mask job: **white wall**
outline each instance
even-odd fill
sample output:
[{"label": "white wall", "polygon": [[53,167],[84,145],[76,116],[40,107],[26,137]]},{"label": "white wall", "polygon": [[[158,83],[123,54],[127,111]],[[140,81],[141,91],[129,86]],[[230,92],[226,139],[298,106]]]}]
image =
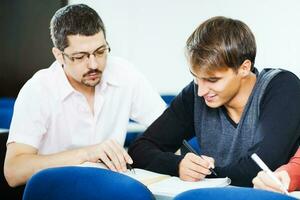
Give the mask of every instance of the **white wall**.
[{"label": "white wall", "polygon": [[161,93],[178,93],[192,78],[189,73],[187,64],[184,54],[184,48],[185,42],[188,37],[199,24],[212,16],[221,15],[242,20],[251,28],[256,37],[257,45],[257,50],[256,67],[260,69],[267,67],[280,67],[289,69],[300,77],[300,0],[253,0],[249,1],[235,0],[121,0],[70,0],[69,3],[84,3],[94,8],[99,14],[105,23],[107,31],[107,38],[112,48],[112,54],[128,59],[135,64],[138,69],[146,75],[146,76]]}]

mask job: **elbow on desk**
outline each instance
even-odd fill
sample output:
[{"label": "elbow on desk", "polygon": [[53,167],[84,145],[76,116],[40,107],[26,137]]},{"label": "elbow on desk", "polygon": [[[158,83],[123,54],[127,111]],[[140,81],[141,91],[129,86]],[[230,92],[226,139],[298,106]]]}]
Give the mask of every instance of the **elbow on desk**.
[{"label": "elbow on desk", "polygon": [[22,182],[16,173],[16,171],[13,166],[10,166],[6,164],[4,164],[4,169],[3,167],[4,172],[4,176],[9,186],[14,188],[15,187],[25,184],[26,183]]}]

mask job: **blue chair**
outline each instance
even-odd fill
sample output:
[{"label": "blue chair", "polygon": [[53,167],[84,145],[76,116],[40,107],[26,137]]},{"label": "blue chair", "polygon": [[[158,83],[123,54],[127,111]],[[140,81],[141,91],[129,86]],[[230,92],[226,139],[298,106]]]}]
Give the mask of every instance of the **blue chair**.
[{"label": "blue chair", "polygon": [[15,99],[16,98],[2,97],[0,99],[0,107],[3,108],[12,108],[14,107]]},{"label": "blue chair", "polygon": [[190,147],[194,147],[193,148],[197,153],[201,154],[201,152],[200,147],[198,142],[197,137],[193,137],[193,138],[188,141],[188,143],[192,146]]},{"label": "blue chair", "polygon": [[127,132],[124,145],[125,147],[129,147],[132,142],[139,136],[143,133],[140,131],[129,131],[131,132]]},{"label": "blue chair", "polygon": [[277,200],[294,200],[296,199],[289,196],[277,193],[267,191],[263,190],[259,190],[251,188],[231,187],[225,187],[223,188],[215,188],[199,189],[187,191],[180,194],[175,197],[174,200],[228,200],[239,200],[237,199],[246,200],[258,200],[256,199],[265,200],[270,200],[268,199]]},{"label": "blue chair", "polygon": [[[140,130],[138,131],[128,131],[126,135],[125,142],[124,146],[126,147],[130,146],[131,143],[139,136],[144,132],[144,130]],[[163,95],[161,95],[162,99],[164,100],[167,105],[168,106],[169,106],[171,102],[175,97],[175,95],[167,94]],[[134,121],[130,119],[129,123],[135,123]]]},{"label": "blue chair", "polygon": [[15,101],[15,99],[13,98],[0,98],[0,128],[9,129],[12,118],[13,113],[13,109]]},{"label": "blue chair", "polygon": [[[187,141],[192,148],[199,154],[201,154],[201,151],[200,146],[198,142],[197,138],[196,136],[192,138]],[[190,152],[183,144],[180,149],[182,155],[186,155],[185,154]]]},{"label": "blue chair", "polygon": [[175,97],[175,95],[169,94],[164,94],[160,96],[162,97],[162,98],[168,106],[170,105],[172,101]]},{"label": "blue chair", "polygon": [[154,200],[154,197],[147,187],[141,183],[125,175],[104,169],[85,167],[60,167],[56,168],[51,168],[43,170],[32,176],[26,185],[23,197],[23,200],[101,200],[116,200],[120,199],[125,200]]}]

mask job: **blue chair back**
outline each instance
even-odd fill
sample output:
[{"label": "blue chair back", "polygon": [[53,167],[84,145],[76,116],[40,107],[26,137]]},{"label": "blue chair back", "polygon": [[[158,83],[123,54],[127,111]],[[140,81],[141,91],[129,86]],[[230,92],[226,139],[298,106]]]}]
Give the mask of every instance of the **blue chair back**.
[{"label": "blue chair back", "polygon": [[116,200],[120,199],[125,200],[155,200],[152,194],[148,189],[148,188],[141,183],[125,175],[104,169],[85,167],[59,167],[57,168],[52,168],[43,170],[32,176],[26,185],[23,197],[23,200],[101,200]]},{"label": "blue chair back", "polygon": [[2,97],[0,99],[0,108],[12,108],[14,107],[15,99],[16,98]]},{"label": "blue chair back", "polygon": [[15,101],[15,99],[13,98],[0,98],[0,128],[9,129],[12,118],[13,113],[13,109]]},{"label": "blue chair back", "polygon": [[[201,154],[201,149],[196,136],[192,138],[187,141],[192,148],[199,154]],[[183,144],[180,149],[182,155],[186,155],[185,154],[190,152]]]},{"label": "blue chair back", "polygon": [[198,142],[197,137],[193,137],[193,138],[188,141],[188,143],[192,146],[190,147],[194,147],[193,148],[197,153],[201,154],[201,150]]},{"label": "blue chair back", "polygon": [[259,190],[251,188],[229,187],[225,187],[223,188],[215,188],[199,189],[187,191],[180,194],[175,197],[174,200],[228,200],[258,200],[256,199],[265,200],[270,200],[268,199],[277,200],[294,200],[296,199],[289,196],[277,193],[267,191],[263,190]]},{"label": "blue chair back", "polygon": [[[125,142],[124,146],[126,147],[130,146],[131,143],[139,136],[144,132],[144,129],[140,130],[139,130],[132,132],[134,131],[128,131],[126,135]],[[173,99],[174,99],[175,95],[167,94],[165,95],[161,95],[162,99],[164,100],[167,105],[168,107]],[[130,119],[129,123],[137,123],[135,122],[134,121]]]},{"label": "blue chair back", "polygon": [[168,94],[164,94],[160,96],[162,97],[162,98],[168,106],[169,106],[172,101],[175,97],[175,95]]}]

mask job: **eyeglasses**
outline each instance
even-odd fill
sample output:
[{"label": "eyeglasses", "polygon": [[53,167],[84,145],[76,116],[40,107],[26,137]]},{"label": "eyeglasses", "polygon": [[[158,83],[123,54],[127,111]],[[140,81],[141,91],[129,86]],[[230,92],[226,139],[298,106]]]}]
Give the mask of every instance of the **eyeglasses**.
[{"label": "eyeglasses", "polygon": [[62,51],[62,55],[66,57],[74,64],[78,64],[85,63],[89,60],[90,56],[90,55],[94,55],[94,56],[97,61],[101,61],[111,50],[108,44],[103,48],[104,47],[100,47],[97,49],[92,53],[87,52],[83,52],[77,53],[77,54],[73,56],[69,55]]}]

